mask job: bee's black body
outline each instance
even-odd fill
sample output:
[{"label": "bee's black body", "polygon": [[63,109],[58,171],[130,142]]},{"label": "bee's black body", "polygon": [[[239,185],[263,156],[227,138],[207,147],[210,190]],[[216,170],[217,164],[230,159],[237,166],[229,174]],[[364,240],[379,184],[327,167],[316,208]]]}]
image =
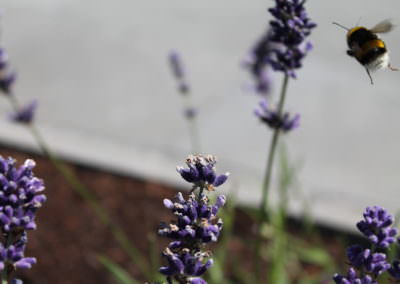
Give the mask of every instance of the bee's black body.
[{"label": "bee's black body", "polygon": [[356,27],[348,31],[347,42],[350,49],[346,52],[351,56],[353,56],[363,65],[367,65],[377,60],[381,56],[387,52],[386,46],[383,41],[378,38],[378,36],[369,30],[363,27]]}]

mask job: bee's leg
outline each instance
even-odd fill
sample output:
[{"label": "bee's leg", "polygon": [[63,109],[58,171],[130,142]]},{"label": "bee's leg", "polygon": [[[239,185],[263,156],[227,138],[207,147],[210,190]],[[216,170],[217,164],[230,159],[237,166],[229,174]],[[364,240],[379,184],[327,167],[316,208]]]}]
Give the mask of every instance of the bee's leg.
[{"label": "bee's leg", "polygon": [[366,68],[366,71],[371,81],[372,86],[373,84],[373,80],[371,76],[368,68]]},{"label": "bee's leg", "polygon": [[399,71],[399,69],[392,66],[391,65],[389,62],[388,67],[391,71]]}]

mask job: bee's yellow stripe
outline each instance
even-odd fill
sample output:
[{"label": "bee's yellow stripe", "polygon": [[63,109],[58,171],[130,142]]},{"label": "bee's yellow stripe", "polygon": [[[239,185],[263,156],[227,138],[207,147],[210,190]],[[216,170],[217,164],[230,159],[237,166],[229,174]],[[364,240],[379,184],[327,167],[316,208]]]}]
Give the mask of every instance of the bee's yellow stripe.
[{"label": "bee's yellow stripe", "polygon": [[366,29],[365,27],[359,26],[360,27],[355,27],[350,29],[347,34],[347,37],[349,37],[355,32],[358,30],[362,29]]},{"label": "bee's yellow stripe", "polygon": [[379,39],[374,39],[376,40],[372,40],[368,41],[362,45],[360,49],[356,52],[356,56],[357,58],[361,58],[366,54],[372,49],[377,48],[385,48],[385,45],[383,41]]}]

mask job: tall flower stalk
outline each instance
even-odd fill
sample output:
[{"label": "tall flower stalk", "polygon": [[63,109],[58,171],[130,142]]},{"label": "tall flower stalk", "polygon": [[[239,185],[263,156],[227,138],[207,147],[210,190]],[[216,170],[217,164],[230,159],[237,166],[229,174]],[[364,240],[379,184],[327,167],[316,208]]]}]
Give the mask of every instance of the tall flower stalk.
[{"label": "tall flower stalk", "polygon": [[[302,67],[302,61],[312,48],[312,44],[305,39],[311,34],[311,30],[317,25],[308,18],[304,5],[305,0],[275,0],[275,7],[268,9],[273,18],[265,34],[252,50],[251,56],[252,60],[248,66],[256,82],[256,90],[264,96],[267,91],[266,70],[270,68],[275,71],[282,72],[284,75],[282,86],[278,103],[276,109],[269,104],[269,97],[263,99],[260,103],[260,108],[255,111],[256,116],[273,131],[269,147],[267,162],[262,188],[262,196],[260,207],[258,234],[261,235],[262,225],[266,220],[269,209],[269,194],[272,177],[275,155],[279,140],[280,134],[295,129],[299,124],[299,115],[292,116],[283,110],[286,98],[287,90],[290,78],[297,78],[296,70]],[[259,280],[261,261],[260,238],[256,246],[256,271],[257,277]]]},{"label": "tall flower stalk", "polygon": [[139,251],[133,246],[123,230],[114,222],[105,208],[101,206],[94,195],[79,179],[68,167],[49,147],[34,122],[34,114],[38,103],[34,101],[24,106],[20,104],[18,98],[13,92],[13,86],[15,82],[16,76],[15,72],[10,71],[8,57],[4,49],[0,47],[0,89],[9,101],[13,109],[13,113],[10,114],[10,119],[24,126],[29,130],[43,154],[46,155],[58,171],[62,174],[66,181],[76,193],[80,195],[90,206],[100,221],[110,229],[114,237],[119,244],[135,262],[143,274],[147,277],[151,277],[151,273]]},{"label": "tall flower stalk", "polygon": [[187,168],[181,167],[176,168],[178,172],[184,180],[192,184],[192,188],[187,199],[179,192],[174,201],[168,199],[164,199],[164,206],[172,211],[177,218],[169,224],[162,223],[158,232],[160,236],[172,239],[167,247],[163,252],[163,257],[167,260],[167,265],[161,267],[159,272],[166,276],[166,280],[168,284],[176,283],[183,284],[206,284],[207,282],[201,277],[213,264],[210,251],[205,250],[207,244],[218,241],[223,224],[222,219],[218,218],[217,214],[220,208],[224,206],[226,199],[224,195],[219,195],[214,204],[210,204],[208,193],[215,190],[219,186],[223,184],[228,178],[228,173],[217,175],[215,167],[216,161],[215,157],[211,155],[190,155],[186,160]]},{"label": "tall flower stalk", "polygon": [[195,153],[200,153],[200,142],[197,124],[197,109],[193,105],[191,92],[191,88],[187,80],[185,69],[180,55],[177,51],[172,51],[169,55],[169,64],[171,68],[172,73],[175,78],[177,82],[177,90],[181,95],[184,101],[184,109],[183,114],[188,123],[192,152]]}]

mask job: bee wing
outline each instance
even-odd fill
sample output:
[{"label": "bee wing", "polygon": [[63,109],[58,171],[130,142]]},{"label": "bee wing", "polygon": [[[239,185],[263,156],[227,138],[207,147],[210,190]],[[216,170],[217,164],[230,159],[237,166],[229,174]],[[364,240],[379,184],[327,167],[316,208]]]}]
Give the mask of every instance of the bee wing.
[{"label": "bee wing", "polygon": [[394,27],[394,25],[391,20],[387,19],[380,22],[372,28],[371,29],[370,31],[374,33],[386,33],[391,31]]}]

